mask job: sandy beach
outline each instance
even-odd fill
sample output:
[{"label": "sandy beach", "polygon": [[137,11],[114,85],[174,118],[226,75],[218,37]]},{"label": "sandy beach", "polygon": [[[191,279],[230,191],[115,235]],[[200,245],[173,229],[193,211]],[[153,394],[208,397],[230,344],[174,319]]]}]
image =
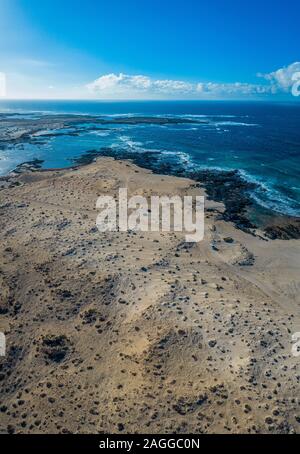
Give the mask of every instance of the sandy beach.
[{"label": "sandy beach", "polygon": [[1,433],[300,433],[299,388],[300,358],[292,354],[292,335],[300,330],[299,240],[271,240],[258,230],[255,236],[238,229],[219,215],[225,210],[221,203],[206,199],[204,241],[187,244],[183,233],[99,232],[96,227],[96,200],[99,195],[116,195],[119,187],[127,187],[130,195],[206,195],[193,180],[163,175],[156,175],[127,161],[99,158],[96,162],[78,168],[47,171],[29,171],[12,176],[2,185],[0,211],[1,234],[0,249],[0,330],[6,334],[8,354],[0,359]]}]

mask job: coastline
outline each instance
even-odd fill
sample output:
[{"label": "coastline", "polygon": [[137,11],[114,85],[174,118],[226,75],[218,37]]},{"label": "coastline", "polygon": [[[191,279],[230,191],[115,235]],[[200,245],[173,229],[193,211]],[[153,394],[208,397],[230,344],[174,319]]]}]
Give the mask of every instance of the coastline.
[{"label": "coastline", "polygon": [[226,206],[209,196],[206,202],[204,241],[188,247],[181,233],[99,233],[95,227],[97,197],[102,194],[115,194],[119,187],[128,187],[129,193],[149,196],[153,194],[204,194],[205,189],[194,180],[150,171],[129,161],[92,155],[86,157],[92,160],[64,169],[42,169],[23,167],[21,173],[6,178],[9,187],[0,190],[1,204],[0,279],[1,283],[0,330],[6,333],[8,341],[8,357],[0,360],[0,385],[4,395],[2,415],[4,431],[47,433],[118,431],[149,433],[299,433],[298,405],[295,401],[299,360],[291,355],[291,334],[300,330],[299,305],[299,240],[270,240],[258,229],[252,234],[237,228],[226,216]]},{"label": "coastline", "polygon": [[[122,141],[117,147],[111,146],[97,146],[96,140],[95,149],[91,149],[80,142],[83,151],[79,154],[75,151],[73,156],[69,153],[66,158],[71,165],[63,168],[71,168],[77,165],[88,164],[100,156],[113,157],[120,160],[128,159],[140,166],[159,174],[179,176],[192,179],[205,188],[208,197],[225,205],[225,211],[220,215],[223,219],[234,223],[236,227],[254,235],[257,229],[264,231],[264,235],[270,239],[300,239],[300,217],[292,215],[288,205],[282,214],[257,202],[255,198],[265,191],[265,187],[243,171],[235,170],[208,168],[202,168],[195,165],[189,165],[188,156],[179,156],[164,160],[164,151],[136,148],[133,146],[139,142],[129,141],[128,147]],[[5,151],[6,144],[13,144],[22,148],[15,151],[21,155],[24,146],[31,146],[36,147],[43,146],[49,141],[66,136],[67,142],[72,139],[76,141],[86,133],[106,134],[116,130],[120,126],[140,127],[149,126],[165,127],[174,125],[199,126],[214,124],[213,117],[183,115],[179,116],[169,115],[145,116],[135,114],[104,116],[92,114],[57,114],[49,113],[30,115],[22,114],[16,115],[2,114],[2,119],[0,127],[0,143]],[[43,157],[32,160],[38,151],[35,147],[31,159],[15,166],[15,171],[9,174],[13,175],[28,170],[43,170],[44,165]],[[0,187],[9,185],[8,177],[0,177]],[[50,167],[58,170],[62,167],[55,160]],[[94,142],[96,136],[91,135]]]},{"label": "coastline", "polygon": [[22,173],[39,171],[44,172],[71,170],[93,163],[99,158],[106,157],[124,161],[128,160],[141,167],[157,174],[187,178],[192,180],[206,191],[207,197],[215,201],[224,204],[225,208],[224,212],[220,215],[223,220],[231,222],[239,229],[255,236],[258,230],[268,239],[279,239],[283,240],[300,239],[300,217],[281,214],[257,205],[252,199],[250,193],[255,187],[255,183],[245,180],[236,170],[221,170],[207,169],[192,171],[186,171],[182,168],[173,167],[165,163],[159,163],[159,156],[153,152],[136,153],[123,150],[115,150],[111,148],[104,148],[99,150],[92,150],[84,152],[78,157],[73,159],[74,164],[63,168],[42,168],[43,160],[37,159],[19,164],[5,176],[0,176],[0,190],[14,183],[14,179]]}]

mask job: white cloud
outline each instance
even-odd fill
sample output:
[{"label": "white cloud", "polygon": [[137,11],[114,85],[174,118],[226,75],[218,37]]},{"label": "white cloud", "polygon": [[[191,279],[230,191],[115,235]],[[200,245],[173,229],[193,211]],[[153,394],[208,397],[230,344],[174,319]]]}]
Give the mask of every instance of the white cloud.
[{"label": "white cloud", "polygon": [[256,75],[263,78],[271,83],[273,94],[279,91],[290,92],[294,83],[293,76],[296,72],[300,72],[300,62],[294,62],[288,66],[279,69],[273,72],[265,74],[259,73]]},{"label": "white cloud", "polygon": [[112,73],[100,77],[93,82],[87,85],[87,88],[92,92],[97,93],[114,91],[115,92],[123,92],[135,90],[141,92],[146,92],[146,91],[167,93],[176,92],[186,92],[193,91],[193,85],[184,81],[168,80],[156,80],[144,75],[129,75],[121,73],[119,75]]},{"label": "white cloud", "polygon": [[169,93],[170,92],[177,92],[186,93],[193,92],[195,88],[193,84],[184,81],[174,80],[156,80],[152,82],[152,87],[156,90],[163,92]]},{"label": "white cloud", "polygon": [[87,85],[87,87],[90,91],[94,92],[108,90],[117,87],[117,86],[122,84],[124,80],[123,74],[120,73],[119,76],[112,73],[100,77],[93,82]]},{"label": "white cloud", "polygon": [[114,89],[124,90],[129,89],[145,90],[151,87],[151,80],[148,76],[136,75],[132,76],[121,73],[118,75],[111,73],[100,77],[93,82],[87,85],[88,89],[93,92],[99,92]]},{"label": "white cloud", "polygon": [[263,94],[270,93],[270,86],[264,85],[241,83],[240,82],[223,84],[219,83],[214,83],[210,82],[208,83],[201,83],[197,84],[197,91],[200,93],[206,94],[233,95],[248,95]]},{"label": "white cloud", "polygon": [[144,75],[129,75],[121,73],[117,74],[111,73],[100,77],[86,86],[92,94],[99,94],[105,96],[116,95],[133,96],[131,95],[158,96],[167,95],[171,97],[182,96],[199,97],[229,96],[229,97],[270,93],[270,85],[260,85],[244,83],[230,83],[226,84],[209,82],[207,83],[192,83],[180,80],[164,79],[154,79]]},{"label": "white cloud", "polygon": [[293,83],[293,75],[300,70],[300,62],[296,62],[286,67],[268,74],[257,73],[258,77],[265,79],[264,83],[247,83],[241,82],[227,83],[205,82],[193,83],[181,80],[165,79],[156,79],[143,75],[114,74],[114,73],[102,75],[97,79],[85,86],[92,95],[98,94],[103,97],[118,97],[122,96],[126,98],[134,97],[139,98],[147,97],[152,98],[168,97],[169,98],[181,98],[210,99],[219,98],[224,99],[229,98],[244,98],[256,96],[267,95],[291,91]]}]

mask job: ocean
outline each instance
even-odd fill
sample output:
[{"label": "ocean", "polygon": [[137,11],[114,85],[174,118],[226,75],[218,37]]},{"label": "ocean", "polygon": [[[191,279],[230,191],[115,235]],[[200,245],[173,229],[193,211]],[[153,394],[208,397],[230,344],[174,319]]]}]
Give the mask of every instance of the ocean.
[{"label": "ocean", "polygon": [[[296,101],[292,103],[192,101],[139,101],[133,102],[71,101],[10,101],[0,100],[0,175],[5,175],[19,164],[36,158],[43,161],[43,167],[48,168],[66,167],[72,165],[73,160],[89,150],[98,150],[105,147],[116,150],[127,150],[133,153],[144,153],[148,151],[159,153],[165,162],[183,167],[187,172],[202,168],[225,170],[238,170],[242,178],[257,184],[252,193],[253,200],[259,205],[281,214],[300,216],[300,103]],[[90,115],[108,120],[120,117],[162,117],[188,119],[189,123],[149,124],[113,124],[94,130],[79,124],[70,133],[80,127],[80,133],[76,135],[68,135],[68,131],[62,131],[64,135],[58,135],[59,131],[53,131],[41,140],[19,143],[8,143],[1,139],[1,125],[7,118],[12,119],[17,118],[32,119],[47,115],[69,114],[80,115]]]}]

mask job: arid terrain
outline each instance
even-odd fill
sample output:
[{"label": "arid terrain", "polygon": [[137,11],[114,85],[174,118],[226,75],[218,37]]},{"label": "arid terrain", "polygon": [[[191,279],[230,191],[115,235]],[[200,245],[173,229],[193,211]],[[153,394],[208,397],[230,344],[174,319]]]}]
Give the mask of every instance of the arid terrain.
[{"label": "arid terrain", "polygon": [[300,357],[292,354],[292,335],[300,330],[300,253],[299,240],[270,240],[257,230],[256,236],[238,230],[232,223],[219,219],[224,205],[206,199],[204,241],[187,244],[183,233],[99,232],[96,227],[96,199],[102,194],[117,195],[119,187],[127,187],[130,195],[200,195],[203,190],[191,180],[154,174],[127,161],[100,158],[95,163],[72,169],[26,172],[10,178],[0,191],[0,330],[6,334],[7,344],[6,356],[0,358],[0,433],[300,433]]}]

